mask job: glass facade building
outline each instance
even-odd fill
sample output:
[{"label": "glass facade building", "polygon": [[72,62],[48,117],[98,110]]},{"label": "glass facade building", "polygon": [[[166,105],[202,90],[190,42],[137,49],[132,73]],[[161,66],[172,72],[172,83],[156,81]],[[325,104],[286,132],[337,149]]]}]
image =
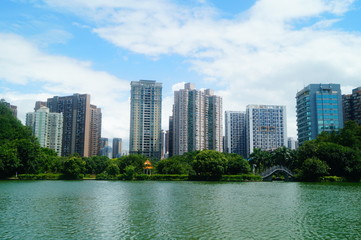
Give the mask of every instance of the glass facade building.
[{"label": "glass facade building", "polygon": [[297,125],[298,139],[300,146],[303,142],[314,139],[322,132],[325,131],[331,132],[332,131],[336,131],[343,127],[343,121],[342,98],[340,84],[311,84],[306,87],[297,93],[296,98]]}]

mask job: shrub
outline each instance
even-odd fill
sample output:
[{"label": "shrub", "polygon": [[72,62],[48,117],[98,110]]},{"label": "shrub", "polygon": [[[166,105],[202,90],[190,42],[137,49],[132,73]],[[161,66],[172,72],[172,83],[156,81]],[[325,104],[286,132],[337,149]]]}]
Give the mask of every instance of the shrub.
[{"label": "shrub", "polygon": [[241,182],[258,181],[262,181],[262,177],[260,175],[248,174],[242,174],[240,175],[223,175],[221,179],[221,181],[230,182]]},{"label": "shrub", "polygon": [[18,179],[25,180],[54,180],[63,179],[63,175],[62,174],[46,173],[43,173],[39,174],[20,174],[18,175]]}]

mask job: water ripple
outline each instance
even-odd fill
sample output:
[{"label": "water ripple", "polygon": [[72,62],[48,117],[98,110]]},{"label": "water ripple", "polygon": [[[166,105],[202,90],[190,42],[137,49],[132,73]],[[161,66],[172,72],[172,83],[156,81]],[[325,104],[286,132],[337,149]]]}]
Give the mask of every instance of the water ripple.
[{"label": "water ripple", "polygon": [[336,184],[270,183],[216,183],[194,182],[134,182],[90,181],[0,181],[0,239],[201,239],[361,239],[361,184]]}]

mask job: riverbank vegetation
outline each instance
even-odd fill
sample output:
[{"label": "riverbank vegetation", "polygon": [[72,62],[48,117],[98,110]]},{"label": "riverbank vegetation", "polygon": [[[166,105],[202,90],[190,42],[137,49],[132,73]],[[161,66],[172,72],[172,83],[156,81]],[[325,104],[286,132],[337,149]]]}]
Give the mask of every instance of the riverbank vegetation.
[{"label": "riverbank vegetation", "polygon": [[295,173],[298,180],[305,181],[327,181],[327,179],[334,179],[332,181],[339,181],[342,179],[349,181],[355,181],[359,182],[361,178],[361,126],[354,122],[350,121],[345,124],[344,128],[337,132],[323,132],[314,140],[308,141],[303,144],[297,150],[293,150],[283,147],[270,152],[257,149],[252,153],[250,163],[256,165],[256,172],[261,172],[271,166],[278,165],[282,165],[288,168]]},{"label": "riverbank vegetation", "polygon": [[125,180],[189,180],[244,181],[261,181],[260,173],[273,166],[278,165],[285,166],[295,173],[297,179],[303,181],[339,181],[343,180],[354,181],[360,181],[361,175],[361,127],[353,122],[348,122],[340,132],[322,133],[317,139],[306,142],[297,150],[293,150],[283,147],[270,151],[263,151],[255,148],[248,161],[238,154],[221,153],[211,150],[196,151],[158,161],[152,161],[152,169],[145,174],[144,163],[149,159],[142,155],[129,155],[114,159],[110,159],[104,156],[82,157],[75,155],[67,157],[59,157],[53,150],[40,147],[38,141],[33,136],[30,129],[22,125],[20,121],[13,117],[9,109],[0,103],[0,179],[7,179],[11,178],[22,179],[90,179]]}]

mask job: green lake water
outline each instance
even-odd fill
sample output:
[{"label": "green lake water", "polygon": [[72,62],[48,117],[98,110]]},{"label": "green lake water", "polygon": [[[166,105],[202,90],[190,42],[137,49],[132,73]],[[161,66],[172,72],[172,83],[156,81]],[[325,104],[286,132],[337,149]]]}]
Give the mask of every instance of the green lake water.
[{"label": "green lake water", "polygon": [[0,239],[201,239],[357,239],[361,239],[361,184],[341,183],[334,184],[270,182],[238,183],[181,182],[163,182],[87,181],[0,181]]}]

